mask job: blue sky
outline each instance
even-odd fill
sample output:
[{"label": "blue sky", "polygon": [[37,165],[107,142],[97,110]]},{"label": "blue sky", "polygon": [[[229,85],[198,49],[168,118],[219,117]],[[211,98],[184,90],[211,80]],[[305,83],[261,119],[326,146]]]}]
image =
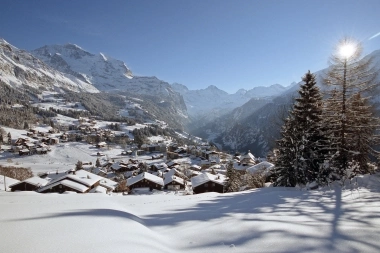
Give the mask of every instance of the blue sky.
[{"label": "blue sky", "polygon": [[190,89],[202,89],[212,84],[232,94],[241,88],[250,89],[256,86],[267,86],[277,83],[287,86],[294,81],[298,82],[307,70],[317,71],[328,66],[328,59],[338,41],[344,36],[352,36],[363,42],[365,54],[380,49],[380,36],[369,39],[380,32],[380,1],[376,0],[353,1],[349,0],[275,0],[189,0],[163,1],[151,0],[71,0],[58,1],[54,0],[2,0],[0,11],[0,36],[18,48],[30,50],[46,45],[73,43],[92,53],[102,52],[111,57],[125,61],[135,75],[155,76],[170,83],[176,82],[184,84]]}]

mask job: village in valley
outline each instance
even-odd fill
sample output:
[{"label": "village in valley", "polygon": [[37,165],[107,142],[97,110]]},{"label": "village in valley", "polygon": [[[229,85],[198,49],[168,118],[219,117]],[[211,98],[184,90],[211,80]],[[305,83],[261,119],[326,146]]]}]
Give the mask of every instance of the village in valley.
[{"label": "village in valley", "polygon": [[[192,145],[183,144],[179,145],[173,138],[166,136],[152,136],[146,139],[145,143],[136,144],[133,134],[134,129],[142,129],[146,127],[165,127],[163,122],[129,125],[122,123],[104,121],[94,118],[88,118],[80,117],[76,119],[59,115],[52,120],[50,125],[41,124],[25,130],[19,130],[3,127],[3,142],[1,146],[0,167],[21,168],[32,170],[33,176],[19,181],[8,174],[0,179],[2,190],[11,191],[34,191],[38,193],[78,193],[131,194],[150,194],[154,193],[187,195],[208,192],[226,193],[226,173],[229,166],[243,178],[247,176],[260,178],[260,183],[254,186],[247,184],[246,189],[263,187],[268,180],[273,164],[256,158],[249,150],[246,154],[230,154],[218,151],[215,147],[197,138],[193,138]],[[38,105],[46,106],[47,102]],[[60,102],[61,106],[68,103]]]}]

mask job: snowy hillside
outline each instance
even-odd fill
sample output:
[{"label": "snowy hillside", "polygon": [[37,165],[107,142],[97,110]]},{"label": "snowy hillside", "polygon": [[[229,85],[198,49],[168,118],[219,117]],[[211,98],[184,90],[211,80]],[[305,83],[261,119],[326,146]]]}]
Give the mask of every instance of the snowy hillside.
[{"label": "snowy hillside", "polygon": [[95,87],[74,76],[63,73],[47,65],[42,61],[35,57],[27,51],[21,50],[13,46],[4,40],[0,38],[0,79],[4,82],[16,88],[22,87],[25,85],[36,89],[49,90],[60,90],[61,88],[74,91],[99,92]]},{"label": "snowy hillside", "polygon": [[380,252],[380,243],[377,236],[380,232],[380,215],[378,211],[380,200],[380,184],[378,175],[360,177],[343,189],[336,187],[314,191],[303,191],[293,188],[265,188],[229,194],[208,193],[188,196],[154,193],[150,195],[127,196],[99,194],[40,194],[33,192],[0,193],[0,252],[79,252],[86,253],[109,252],[134,252],[138,253],[159,252],[300,252]]}]

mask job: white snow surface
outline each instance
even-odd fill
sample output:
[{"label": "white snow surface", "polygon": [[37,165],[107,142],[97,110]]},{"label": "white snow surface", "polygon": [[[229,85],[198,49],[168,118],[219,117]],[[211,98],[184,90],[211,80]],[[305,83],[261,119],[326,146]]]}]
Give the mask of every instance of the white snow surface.
[{"label": "white snow surface", "polygon": [[294,188],[271,187],[235,193],[220,194],[212,193],[184,196],[172,194],[133,195],[79,194],[40,194],[32,192],[0,192],[0,252],[22,253],[27,252],[77,252],[86,253],[111,252],[240,252],[379,252],[380,215],[379,211],[380,195],[379,175],[360,177],[343,188],[337,187],[314,191],[304,191]]}]

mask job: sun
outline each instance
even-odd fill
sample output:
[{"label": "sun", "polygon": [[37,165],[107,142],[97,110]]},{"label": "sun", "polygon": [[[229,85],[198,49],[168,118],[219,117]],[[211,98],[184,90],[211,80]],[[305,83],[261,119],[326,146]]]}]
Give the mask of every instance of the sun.
[{"label": "sun", "polygon": [[347,59],[351,57],[355,54],[357,50],[357,46],[356,44],[352,42],[344,41],[343,43],[339,45],[338,49],[340,57],[344,59]]}]

